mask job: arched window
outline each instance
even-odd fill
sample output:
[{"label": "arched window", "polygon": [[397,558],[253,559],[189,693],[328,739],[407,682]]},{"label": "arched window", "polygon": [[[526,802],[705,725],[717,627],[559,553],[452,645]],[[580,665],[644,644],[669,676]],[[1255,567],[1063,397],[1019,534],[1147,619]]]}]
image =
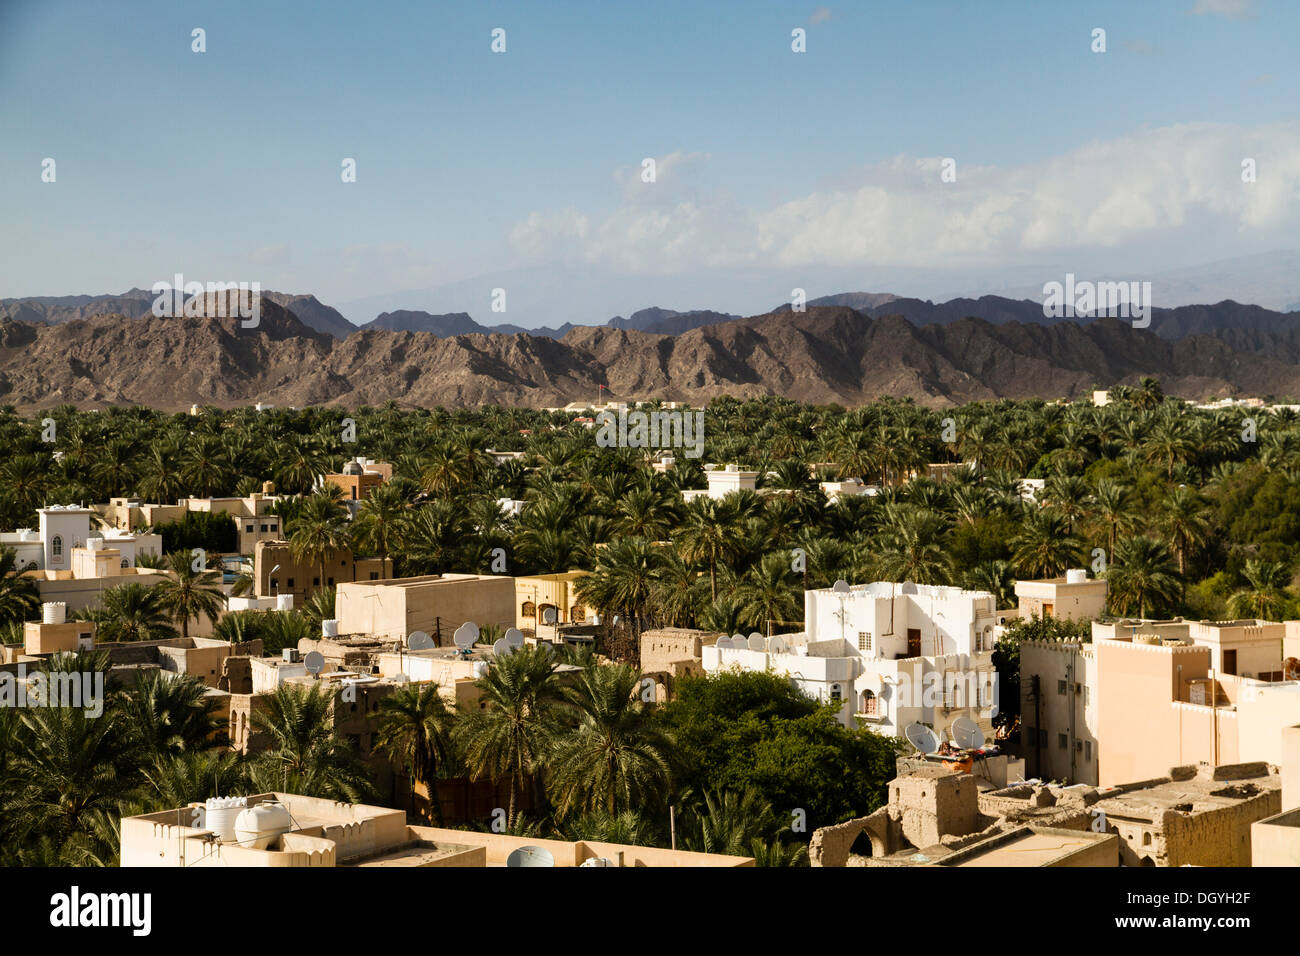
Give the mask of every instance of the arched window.
[{"label": "arched window", "polygon": [[63,538],[59,535],[55,535],[52,540],[52,556],[62,556],[63,552]]},{"label": "arched window", "polygon": [[863,693],[863,707],[862,712],[869,716],[879,716],[879,700],[876,694],[868,688]]},{"label": "arched window", "polygon": [[127,558],[123,558],[120,563],[121,569],[128,569],[130,566],[129,560]]},{"label": "arched window", "polygon": [[572,622],[581,623],[585,621],[585,608],[580,605],[576,605],[571,608],[571,618]]},{"label": "arched window", "polygon": [[521,608],[521,614],[525,617],[531,618],[536,616],[536,605],[531,601],[525,601]]}]

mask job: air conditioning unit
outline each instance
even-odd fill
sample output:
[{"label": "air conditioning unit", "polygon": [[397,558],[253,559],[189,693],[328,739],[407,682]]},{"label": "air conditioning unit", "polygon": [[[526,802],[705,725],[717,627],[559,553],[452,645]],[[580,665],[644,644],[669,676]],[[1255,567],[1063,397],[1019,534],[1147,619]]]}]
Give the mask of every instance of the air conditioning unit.
[{"label": "air conditioning unit", "polygon": [[284,648],[282,651],[282,658],[285,663],[298,663],[300,660],[299,651],[295,648]]}]

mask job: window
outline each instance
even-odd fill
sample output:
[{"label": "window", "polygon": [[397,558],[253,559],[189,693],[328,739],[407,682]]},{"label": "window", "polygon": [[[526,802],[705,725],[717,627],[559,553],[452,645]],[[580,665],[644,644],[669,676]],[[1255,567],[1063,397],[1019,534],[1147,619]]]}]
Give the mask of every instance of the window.
[{"label": "window", "polygon": [[831,701],[837,703],[842,702],[842,692],[839,684],[834,684],[831,686],[830,697]]},{"label": "window", "polygon": [[287,579],[287,587],[293,588],[295,584],[295,579],[291,577]]},{"label": "window", "polygon": [[120,563],[120,567],[123,569],[126,569],[130,567],[129,561],[127,558],[123,558]]},{"label": "window", "polygon": [[1045,729],[1040,728],[1038,732],[1038,742],[1040,747],[1047,747],[1047,733]]},{"label": "window", "polygon": [[314,576],[312,580],[313,580],[313,587],[319,587],[320,583],[320,579],[318,576]]},{"label": "window", "polygon": [[989,706],[992,699],[992,680],[986,677],[979,686],[979,695],[978,706],[983,707]]},{"label": "window", "polygon": [[858,632],[858,651],[870,651],[872,648],[872,636],[870,632]]},{"label": "window", "polygon": [[585,608],[581,605],[576,605],[571,608],[571,621],[577,623],[581,623],[585,621]]},{"label": "window", "polygon": [[52,540],[52,555],[57,556],[61,556],[63,553],[63,540],[61,536],[55,535]]},{"label": "window", "polygon": [[[246,532],[251,533],[254,531],[255,525],[252,523],[248,523],[246,526]],[[263,530],[265,530],[265,526],[263,526]]]},{"label": "window", "polygon": [[1064,750],[1068,750],[1068,738],[1066,734],[1062,733],[1058,735],[1058,749]]},{"label": "window", "polygon": [[[269,528],[268,524],[262,523],[260,527],[261,532],[268,532]],[[253,529],[250,525],[250,531]]]},{"label": "window", "polygon": [[[273,590],[277,590],[279,586],[278,579],[274,578],[270,578],[270,588]],[[289,587],[292,587],[291,583]]]},{"label": "window", "polygon": [[863,713],[869,716],[879,716],[879,701],[875,693],[868,689],[863,692]]},{"label": "window", "polygon": [[1083,691],[1084,703],[1086,707],[1090,704],[1090,689],[1089,685],[1083,685]]},{"label": "window", "polygon": [[536,608],[534,603],[530,601],[525,601],[521,607],[521,615],[524,617],[532,618],[536,616]]},{"label": "window", "polygon": [[379,573],[373,571],[369,573],[369,580],[379,580]]},{"label": "window", "polygon": [[1058,695],[1065,695],[1067,690],[1067,684],[1065,680],[1058,680],[1057,685],[1057,689]]},{"label": "window", "polygon": [[327,587],[333,587],[335,583],[335,580],[332,576],[327,579]]},{"label": "window", "polygon": [[1085,761],[1091,762],[1092,758],[1092,745],[1090,741],[1089,742],[1085,742],[1084,747]]}]

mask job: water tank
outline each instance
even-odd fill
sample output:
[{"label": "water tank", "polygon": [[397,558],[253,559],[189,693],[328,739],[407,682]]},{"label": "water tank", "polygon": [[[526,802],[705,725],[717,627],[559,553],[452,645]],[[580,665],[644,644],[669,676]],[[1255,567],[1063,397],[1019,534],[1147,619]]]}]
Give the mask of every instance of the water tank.
[{"label": "water tank", "polygon": [[280,835],[289,831],[293,825],[288,809],[279,803],[264,803],[242,810],[235,820],[235,838],[241,846],[257,849],[266,849]]},{"label": "water tank", "polygon": [[489,670],[489,666],[486,662],[480,661],[474,664],[472,670],[473,676],[477,679],[481,679],[487,676]]},{"label": "water tank", "polygon": [[338,636],[338,623],[337,619],[324,619],[322,622],[322,636],[326,638],[334,638]]},{"label": "water tank", "polygon": [[287,594],[279,594],[276,598],[276,609],[279,611],[291,611],[294,605],[294,601],[292,592]]},{"label": "water tank", "polygon": [[218,797],[207,799],[205,810],[206,826],[223,842],[233,842],[236,838],[236,824],[238,816],[247,806],[247,799],[243,797]]},{"label": "water tank", "polygon": [[23,542],[33,542],[38,540],[39,538],[38,534],[33,530],[28,528],[18,529],[19,540]]},{"label": "water tank", "polygon": [[47,602],[42,605],[43,623],[48,624],[63,624],[66,620],[66,603],[62,602]]},{"label": "water tank", "polygon": [[94,535],[88,537],[87,544],[90,550],[95,551],[103,550],[105,542],[102,536],[92,536]]},{"label": "water tank", "polygon": [[1085,583],[1088,579],[1087,571],[1083,569],[1069,569],[1066,573],[1066,580],[1068,584],[1074,584]]}]

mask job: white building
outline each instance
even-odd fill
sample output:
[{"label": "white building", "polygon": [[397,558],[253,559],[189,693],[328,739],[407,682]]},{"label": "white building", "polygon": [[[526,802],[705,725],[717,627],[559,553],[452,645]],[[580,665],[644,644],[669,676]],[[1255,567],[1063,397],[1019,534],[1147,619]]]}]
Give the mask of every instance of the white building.
[{"label": "white building", "polygon": [[693,489],[682,490],[683,499],[688,502],[700,497],[720,499],[733,492],[744,490],[755,491],[759,473],[755,471],[744,471],[734,464],[729,464],[722,468],[712,465],[705,465],[705,474],[708,484],[707,490]]},{"label": "white building", "polygon": [[972,717],[989,732],[997,701],[997,682],[991,656],[998,624],[995,595],[949,587],[879,582],[841,590],[823,589],[805,592],[805,632],[770,638],[752,637],[745,648],[713,645],[702,648],[702,664],[707,674],[734,667],[788,675],[803,692],[823,702],[842,702],[838,717],[845,726],[860,724],[887,735],[899,735],[909,723],[920,722],[944,730],[959,716]]},{"label": "white building", "polygon": [[[87,547],[92,536],[90,523],[94,510],[74,505],[53,505],[39,510],[39,530],[21,529],[15,532],[0,534],[0,547],[13,547],[20,568],[33,562],[39,570],[57,571],[72,571],[72,549]],[[135,568],[138,554],[162,554],[162,538],[156,534],[133,534],[110,528],[102,532],[96,531],[93,536],[105,539],[101,547],[120,551],[121,568]]]}]

